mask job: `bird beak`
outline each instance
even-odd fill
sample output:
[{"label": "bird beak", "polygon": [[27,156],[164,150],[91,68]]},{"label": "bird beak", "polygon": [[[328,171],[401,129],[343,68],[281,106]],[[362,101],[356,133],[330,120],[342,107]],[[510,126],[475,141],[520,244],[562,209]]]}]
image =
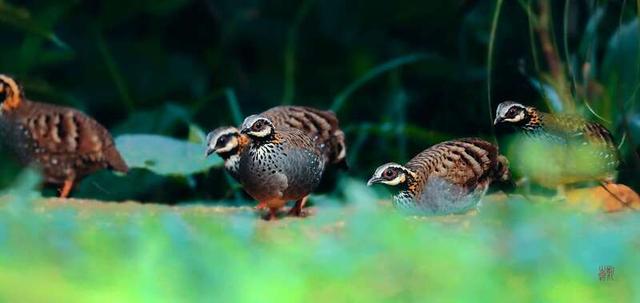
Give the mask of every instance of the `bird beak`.
[{"label": "bird beak", "polygon": [[244,128],[241,130],[241,134],[246,134],[251,130],[248,128]]},{"label": "bird beak", "polygon": [[207,147],[205,154],[205,158],[209,156],[215,152],[215,149],[212,148],[208,146]]},{"label": "bird beak", "polygon": [[502,117],[497,116],[494,121],[494,123],[493,121],[494,126],[498,124],[504,120],[501,118]]},{"label": "bird beak", "polygon": [[367,185],[368,186],[372,186],[374,184],[378,183],[381,179],[374,176],[373,178],[372,176],[372,178],[368,180]]}]

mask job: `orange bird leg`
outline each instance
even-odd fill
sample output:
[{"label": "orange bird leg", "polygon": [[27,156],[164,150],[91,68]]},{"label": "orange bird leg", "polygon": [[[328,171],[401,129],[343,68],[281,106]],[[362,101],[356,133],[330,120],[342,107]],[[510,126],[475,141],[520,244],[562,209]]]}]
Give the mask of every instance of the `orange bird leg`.
[{"label": "orange bird leg", "polygon": [[267,209],[267,203],[265,201],[261,201],[261,203],[260,201],[256,207],[255,205],[255,209],[258,210],[262,210]]},{"label": "orange bird leg", "polygon": [[61,190],[60,188],[60,198],[67,198],[69,195],[72,189],[74,184],[74,180],[73,179],[69,179],[65,181],[63,186]]},{"label": "orange bird leg", "polygon": [[303,209],[308,199],[308,196],[305,196],[305,197],[297,201],[296,202],[294,206],[292,207],[288,213],[288,215],[293,216],[300,217],[304,217],[307,215],[305,211]]}]

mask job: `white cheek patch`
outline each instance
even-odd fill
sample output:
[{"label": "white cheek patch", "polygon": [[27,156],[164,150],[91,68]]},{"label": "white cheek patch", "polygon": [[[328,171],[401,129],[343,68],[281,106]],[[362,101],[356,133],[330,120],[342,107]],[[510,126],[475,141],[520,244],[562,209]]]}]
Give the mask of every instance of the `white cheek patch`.
[{"label": "white cheek patch", "polygon": [[257,137],[261,138],[266,137],[271,133],[271,129],[270,127],[266,127],[266,128],[258,132],[252,131],[250,134],[256,137]]},{"label": "white cheek patch", "polygon": [[381,181],[381,183],[393,186],[397,185],[406,181],[406,177],[404,173],[400,174],[397,177],[392,180],[385,180]]},{"label": "white cheek patch", "polygon": [[504,121],[509,122],[517,122],[522,121],[525,117],[525,116],[524,112],[520,112],[516,117],[512,118],[504,119]]},{"label": "white cheek patch", "polygon": [[228,142],[223,148],[215,149],[215,147],[212,148],[218,153],[223,153],[228,152],[232,150],[238,145],[237,140],[238,139],[234,138]]}]

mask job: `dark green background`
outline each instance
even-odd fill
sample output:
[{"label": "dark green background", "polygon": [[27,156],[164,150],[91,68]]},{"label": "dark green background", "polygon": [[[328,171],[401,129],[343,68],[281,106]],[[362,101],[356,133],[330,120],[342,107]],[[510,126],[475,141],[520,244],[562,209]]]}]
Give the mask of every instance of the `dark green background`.
[{"label": "dark green background", "polygon": [[[221,125],[235,124],[227,96],[233,91],[244,116],[283,103],[329,108],[347,87],[393,59],[413,61],[376,76],[347,97],[338,114],[349,141],[351,169],[347,174],[365,180],[377,165],[390,161],[402,162],[436,142],[455,137],[478,136],[493,139],[487,95],[487,54],[495,5],[494,1],[351,1],[333,0],[311,1],[214,1],[210,0],[126,1],[0,1],[0,71],[21,79],[29,99],[77,107],[99,120],[117,135],[135,133],[161,134],[187,140],[190,124],[207,131]],[[596,78],[611,98],[591,100],[594,110],[614,122],[607,125],[619,141],[627,129],[622,181],[638,188],[637,159],[629,151],[640,143],[640,116],[634,95],[618,83],[635,88],[637,81],[638,30],[631,27],[620,45],[611,42],[624,25],[634,22],[637,10],[633,1],[575,1],[566,15],[563,1],[552,1],[553,28],[560,53],[564,55],[563,40],[567,41],[569,58],[578,67],[584,60],[584,44],[592,45]],[[547,69],[538,45],[531,46],[525,1],[505,1],[497,27],[492,66],[491,113],[499,101],[516,100],[548,110],[544,96],[532,85]],[[162,177],[136,169],[125,179],[104,172],[83,182],[75,196],[114,200],[133,199],[171,203],[192,200],[227,200],[235,197],[221,169],[202,176]],[[6,154],[0,170],[0,186],[11,184],[19,168]],[[594,29],[587,26],[598,13],[602,16]],[[535,49],[541,68],[536,70],[532,54]]]}]

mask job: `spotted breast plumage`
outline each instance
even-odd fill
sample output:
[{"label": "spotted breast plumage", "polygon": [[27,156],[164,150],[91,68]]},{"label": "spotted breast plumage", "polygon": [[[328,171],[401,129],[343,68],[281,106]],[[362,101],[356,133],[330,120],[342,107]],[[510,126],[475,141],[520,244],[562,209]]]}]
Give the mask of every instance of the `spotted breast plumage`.
[{"label": "spotted breast plumage", "polygon": [[276,128],[285,127],[300,129],[318,143],[320,150],[327,155],[329,163],[335,164],[341,167],[346,167],[346,149],[344,132],[340,129],[338,120],[335,114],[330,111],[325,111],[310,107],[300,106],[280,106],[269,109],[259,115],[270,120]]},{"label": "spotted breast plumage", "polygon": [[269,209],[268,219],[274,219],[279,209],[283,207],[287,201],[296,201],[295,206],[291,209],[290,214],[299,216],[304,215],[303,208],[310,193],[318,186],[326,164],[329,160],[329,153],[325,153],[316,140],[300,129],[283,126],[276,128],[269,119],[261,115],[253,115],[245,119],[241,132],[251,137],[251,142],[247,150],[240,155],[238,178],[244,187],[246,192],[259,202],[259,208],[265,208]]},{"label": "spotted breast plumage", "polygon": [[521,155],[516,155],[516,167],[523,170],[523,174],[532,179],[532,181],[545,187],[562,189],[565,185],[589,181],[613,182],[616,178],[616,171],[620,161],[618,150],[609,131],[601,124],[590,121],[578,116],[566,114],[551,114],[542,112],[531,106],[527,106],[511,101],[505,101],[498,106],[494,125],[499,126],[509,126],[515,128],[522,136],[519,146],[523,149]]},{"label": "spotted breast plumage", "polygon": [[499,154],[498,147],[484,140],[474,138],[466,138],[445,142],[435,145],[417,155],[406,164],[388,163],[377,168],[367,185],[379,183],[397,187],[399,191],[394,197],[394,204],[397,208],[414,213],[425,214],[438,214],[462,213],[477,206],[490,184],[495,180],[507,181],[510,177],[507,159]]},{"label": "spotted breast plumage", "polygon": [[84,177],[100,169],[109,169],[121,172],[128,172],[128,167],[116,149],[113,139],[107,130],[95,120],[80,112],[70,108],[31,101],[25,98],[22,89],[14,79],[4,75],[0,75],[0,95],[3,101],[0,110],[0,132],[6,145],[16,154],[21,163],[28,165],[34,164],[42,170],[45,182],[63,186],[60,192],[60,197],[67,197],[72,189],[73,185]]}]

